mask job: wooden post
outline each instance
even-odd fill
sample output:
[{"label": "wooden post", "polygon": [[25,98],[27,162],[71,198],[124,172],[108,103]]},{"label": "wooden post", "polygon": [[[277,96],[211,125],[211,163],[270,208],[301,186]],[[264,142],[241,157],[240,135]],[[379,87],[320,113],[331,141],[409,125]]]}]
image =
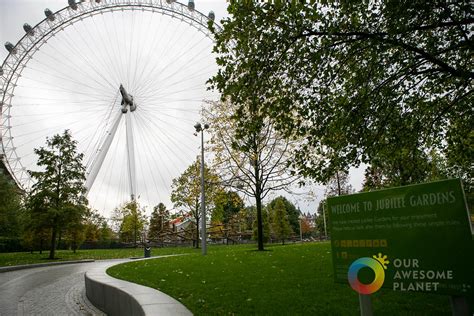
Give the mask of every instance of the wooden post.
[{"label": "wooden post", "polygon": [[373,313],[371,301],[371,296],[369,295],[359,294],[360,316],[373,316]]}]

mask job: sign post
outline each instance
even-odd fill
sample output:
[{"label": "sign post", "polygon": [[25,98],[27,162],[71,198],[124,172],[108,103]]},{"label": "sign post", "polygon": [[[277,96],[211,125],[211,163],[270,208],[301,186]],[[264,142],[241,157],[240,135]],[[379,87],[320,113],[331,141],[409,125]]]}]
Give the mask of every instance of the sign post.
[{"label": "sign post", "polygon": [[360,294],[359,295],[359,300],[360,312],[361,316],[372,316],[373,314],[372,304],[370,295]]},{"label": "sign post", "polygon": [[[467,302],[465,298],[474,295],[474,245],[472,228],[460,179],[447,180],[329,198],[327,211],[330,219],[331,241],[335,281],[348,284],[360,294],[361,310],[365,295],[369,295],[382,287],[389,288],[395,291],[417,291],[451,295],[453,309],[463,309]],[[374,272],[369,276],[364,276],[364,268],[369,268]]]}]

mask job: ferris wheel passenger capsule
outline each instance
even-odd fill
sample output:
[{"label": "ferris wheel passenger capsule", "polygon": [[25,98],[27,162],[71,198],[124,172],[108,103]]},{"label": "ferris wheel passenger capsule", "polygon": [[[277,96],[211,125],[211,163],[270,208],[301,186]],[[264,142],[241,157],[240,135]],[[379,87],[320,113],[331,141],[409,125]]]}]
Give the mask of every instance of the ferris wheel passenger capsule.
[{"label": "ferris wheel passenger capsule", "polygon": [[174,0],[166,0],[167,3],[170,4],[176,1]]},{"label": "ferris wheel passenger capsule", "polygon": [[4,71],[3,73],[3,69],[4,68],[0,67],[0,76],[3,76]]},{"label": "ferris wheel passenger capsule", "polygon": [[212,11],[210,11],[208,15],[208,18],[213,21],[215,20],[215,13]]},{"label": "ferris wheel passenger capsule", "polygon": [[46,8],[44,11],[45,15],[48,19],[48,20],[53,21],[55,20],[55,17],[53,13],[50,9]]},{"label": "ferris wheel passenger capsule", "polygon": [[77,2],[76,4],[75,0],[68,0],[68,3],[70,7],[74,10],[77,10]]},{"label": "ferris wheel passenger capsule", "polygon": [[195,7],[195,5],[194,0],[189,0],[188,4],[188,8],[190,11],[194,11]]},{"label": "ferris wheel passenger capsule", "polygon": [[5,45],[5,47],[9,53],[14,54],[16,54],[16,50],[13,44],[9,42],[6,42]]},{"label": "ferris wheel passenger capsule", "polygon": [[33,36],[34,35],[34,31],[32,27],[27,23],[26,22],[23,26],[24,31],[29,35]]}]

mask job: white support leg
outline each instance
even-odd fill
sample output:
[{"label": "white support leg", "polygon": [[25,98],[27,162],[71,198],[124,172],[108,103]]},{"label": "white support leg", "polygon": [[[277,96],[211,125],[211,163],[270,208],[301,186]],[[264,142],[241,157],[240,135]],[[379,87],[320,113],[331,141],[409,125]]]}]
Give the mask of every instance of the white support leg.
[{"label": "white support leg", "polygon": [[114,138],[120,122],[122,115],[121,111],[117,111],[117,114],[111,129],[108,133],[101,147],[99,147],[97,155],[93,161],[90,168],[86,173],[86,179],[85,186],[87,190],[87,194],[88,194],[99,172],[105,158],[112,142]]},{"label": "white support leg", "polygon": [[128,166],[129,184],[129,188],[131,196],[131,200],[134,201],[136,194],[136,185],[135,166],[134,147],[133,136],[133,132],[131,118],[131,111],[127,111],[126,115],[126,130],[127,146]]}]

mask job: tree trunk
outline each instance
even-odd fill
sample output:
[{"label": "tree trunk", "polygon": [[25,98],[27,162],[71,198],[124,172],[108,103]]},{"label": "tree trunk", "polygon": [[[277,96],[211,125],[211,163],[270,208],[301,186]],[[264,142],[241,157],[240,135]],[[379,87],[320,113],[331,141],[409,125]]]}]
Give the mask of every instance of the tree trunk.
[{"label": "tree trunk", "polygon": [[336,172],[336,176],[338,191],[338,196],[342,195],[341,194],[341,188],[339,175],[339,171]]},{"label": "tree trunk", "polygon": [[40,245],[39,254],[42,254],[43,243],[43,239],[41,236],[40,241]]},{"label": "tree trunk", "polygon": [[258,158],[258,149],[255,144],[254,149],[254,154],[256,158],[253,162],[254,167],[255,187],[255,194],[257,213],[257,225],[258,247],[258,251],[264,251],[263,236],[264,238],[263,229],[262,208],[262,204],[260,174],[259,166],[257,156]]},{"label": "tree trunk", "polygon": [[257,216],[257,228],[258,244],[258,248],[259,252],[264,250],[263,239],[263,227],[262,212],[262,208],[261,197],[259,188],[257,188],[256,200]]},{"label": "tree trunk", "polygon": [[57,245],[57,249],[61,249],[60,246],[61,241],[62,237],[62,230],[59,230],[58,239]]},{"label": "tree trunk", "polygon": [[57,228],[55,223],[56,221],[55,219],[54,224],[52,229],[51,246],[49,257],[49,259],[54,259],[55,257],[56,242]]},{"label": "tree trunk", "polygon": [[196,197],[195,204],[195,210],[194,214],[196,222],[196,245],[196,249],[199,249],[199,226],[200,210],[199,201]]},{"label": "tree trunk", "polygon": [[[57,230],[58,224],[58,220],[56,215],[53,221],[52,235],[51,240],[51,247],[50,252],[49,259],[55,259],[56,241]],[[60,200],[60,196],[61,170],[61,164],[59,164],[58,169],[58,180],[56,190],[57,195],[56,198],[56,210],[59,210]],[[61,154],[60,157],[61,159]]]},{"label": "tree trunk", "polygon": [[137,223],[138,219],[136,216],[134,219],[134,248],[137,248]]},{"label": "tree trunk", "polygon": [[196,240],[195,238],[196,242],[196,249],[199,249],[199,218],[196,217]]},{"label": "tree trunk", "polygon": [[74,233],[73,231],[73,235],[72,246],[73,252],[75,255],[77,248],[77,233],[78,233],[76,230]]}]

